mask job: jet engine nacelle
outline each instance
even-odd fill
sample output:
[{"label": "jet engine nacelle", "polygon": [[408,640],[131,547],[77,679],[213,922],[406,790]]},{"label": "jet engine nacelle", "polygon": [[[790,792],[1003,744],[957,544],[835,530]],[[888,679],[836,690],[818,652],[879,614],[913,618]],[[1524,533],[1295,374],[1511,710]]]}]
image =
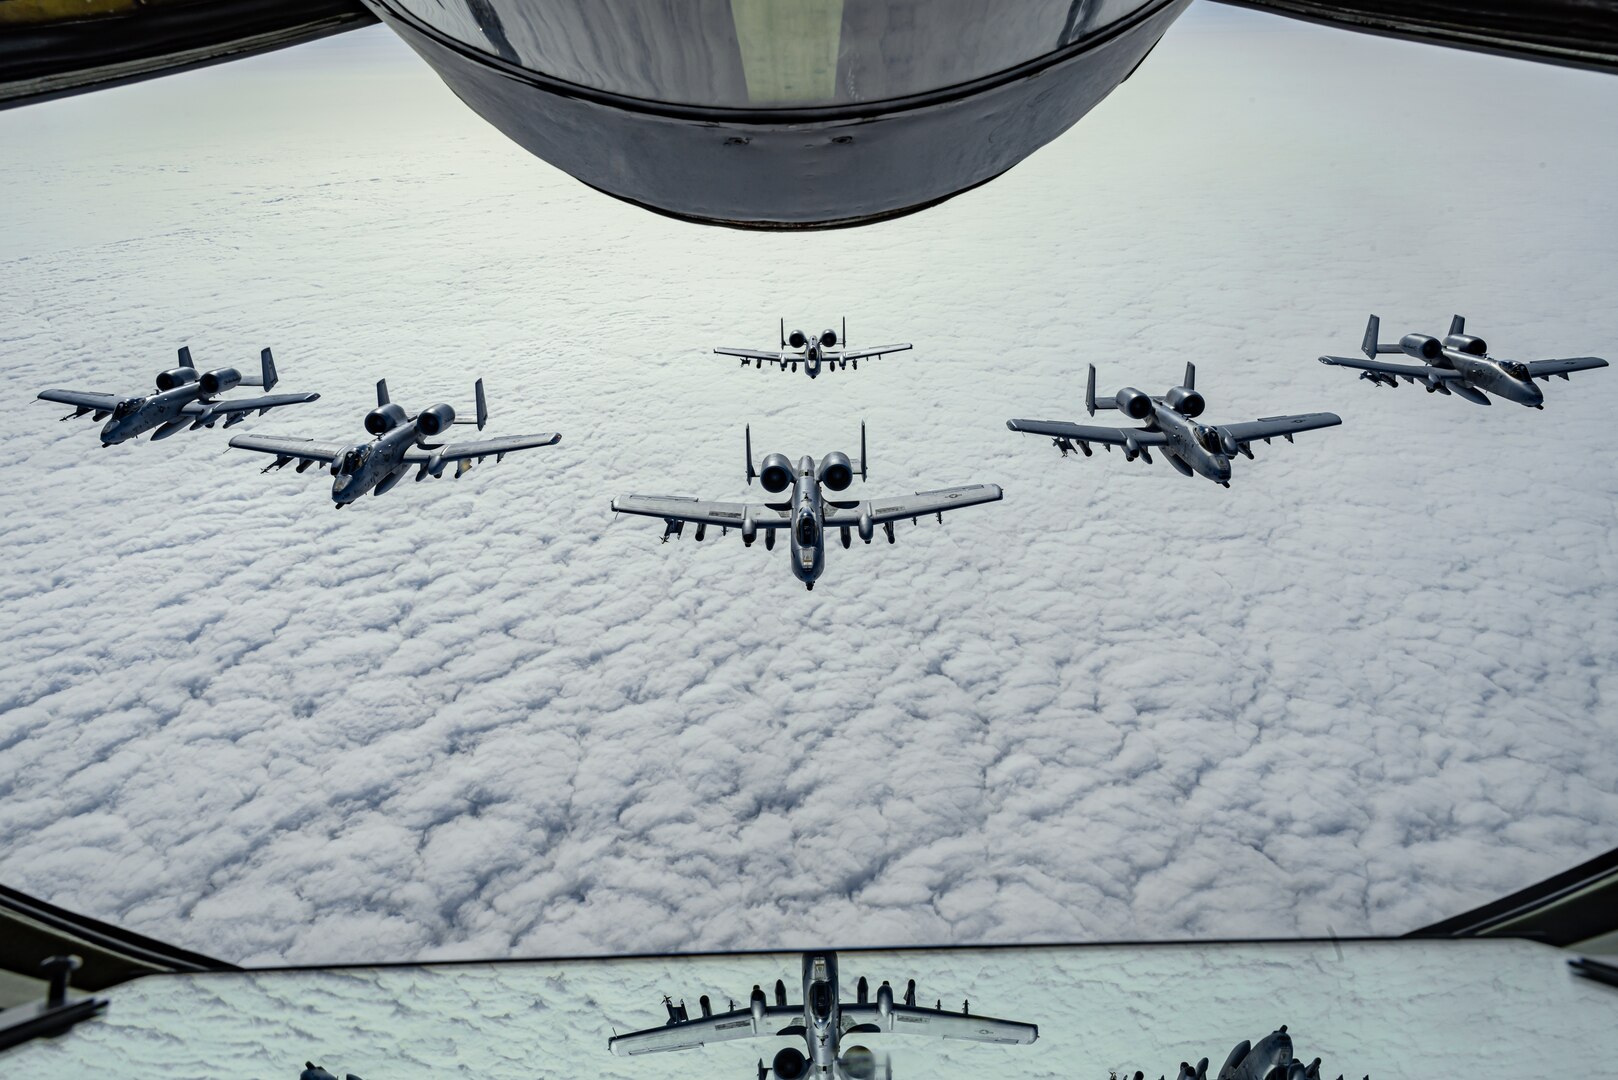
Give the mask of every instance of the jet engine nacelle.
[{"label": "jet engine nacelle", "polygon": [[787,343],[793,348],[803,348],[807,343],[807,336],[800,330],[795,330],[787,337]]},{"label": "jet engine nacelle", "polygon": [[835,347],[838,343],[838,337],[837,332],[831,329],[826,329],[820,336],[819,343],[824,348],[830,348]]},{"label": "jet engine nacelle", "polygon": [[408,416],[402,406],[395,403],[390,403],[372,410],[365,418],[364,427],[370,434],[379,436],[407,422]]},{"label": "jet engine nacelle", "polygon": [[793,469],[791,463],[785,455],[778,453],[773,453],[764,458],[759,474],[760,481],[765,490],[772,493],[778,493],[787,489],[793,482]]},{"label": "jet engine nacelle", "polygon": [[772,1072],[777,1080],[800,1080],[807,1070],[807,1060],[804,1054],[794,1047],[787,1047],[780,1050],[775,1056],[772,1063]]},{"label": "jet engine nacelle", "polygon": [[421,412],[416,419],[417,427],[424,436],[435,436],[445,431],[454,423],[455,415],[453,408],[448,403],[438,403]]},{"label": "jet engine nacelle", "polygon": [[1205,409],[1205,400],[1201,394],[1193,389],[1182,386],[1177,386],[1170,389],[1165,397],[1167,404],[1178,413],[1191,418],[1198,417]]},{"label": "jet engine nacelle", "polygon": [[1149,416],[1152,410],[1152,404],[1148,395],[1137,389],[1130,387],[1126,387],[1115,394],[1115,401],[1117,408],[1133,419],[1142,420]]},{"label": "jet engine nacelle", "polygon": [[879,1064],[875,1054],[867,1047],[860,1045],[854,1045],[847,1048],[839,1061],[841,1074],[849,1080],[878,1080]]},{"label": "jet engine nacelle", "polygon": [[842,452],[833,452],[826,455],[819,464],[817,478],[822,485],[833,491],[842,491],[849,487],[853,478],[851,460]]},{"label": "jet engine nacelle", "polygon": [[199,376],[195,369],[188,367],[180,367],[160,373],[155,379],[157,390],[166,391],[198,381]]},{"label": "jet engine nacelle", "polygon": [[1430,336],[1418,334],[1408,334],[1400,339],[1400,349],[1411,357],[1429,361],[1438,358],[1442,352],[1442,346],[1438,340]]},{"label": "jet engine nacelle", "polygon": [[234,389],[241,384],[241,374],[237,369],[226,367],[209,371],[201,375],[198,381],[203,394],[211,396]]},{"label": "jet engine nacelle", "polygon": [[1461,352],[1480,357],[1487,355],[1487,346],[1484,339],[1466,335],[1452,335],[1447,337],[1445,342],[1448,346]]}]

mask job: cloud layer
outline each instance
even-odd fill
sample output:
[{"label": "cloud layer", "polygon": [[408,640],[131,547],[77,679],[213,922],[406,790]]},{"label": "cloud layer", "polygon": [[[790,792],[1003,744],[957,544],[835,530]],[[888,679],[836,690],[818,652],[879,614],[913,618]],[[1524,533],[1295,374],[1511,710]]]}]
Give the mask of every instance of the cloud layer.
[{"label": "cloud layer", "polygon": [[[295,962],[672,949],[1404,931],[1527,883],[1618,843],[1618,766],[1610,747],[1618,640],[1618,485],[1608,428],[1618,383],[1610,371],[1551,386],[1544,413],[1371,388],[1313,358],[1354,348],[1371,309],[1391,333],[1443,327],[1453,310],[1508,357],[1616,352],[1614,217],[1595,178],[1618,169],[1618,83],[1604,77],[1330,32],[1244,14],[1192,14],[1095,114],[1002,179],[922,215],[856,231],[787,237],[704,229],[660,219],[583,189],[483,126],[383,31],[0,116],[9,199],[0,208],[0,349],[15,431],[0,497],[9,543],[0,589],[0,879],[53,901],[233,960]],[[286,390],[319,389],[322,400],[248,425],[257,432],[356,437],[378,376],[405,405],[469,404],[472,379],[487,378],[495,433],[561,430],[561,445],[332,512],[323,474],[269,474],[215,431],[102,450],[90,429],[29,401],[41,387],[142,387],[187,342],[202,364],[245,361],[273,345]],[[899,544],[835,549],[813,595],[791,579],[782,554],[724,539],[658,545],[656,522],[611,519],[609,497],[628,492],[743,498],[742,424],[761,453],[854,450],[861,418],[869,424],[872,494],[997,481],[1006,501],[901,531]],[[1231,491],[1108,455],[1077,461],[1003,427],[1007,416],[1077,417],[1088,361],[1104,383],[1162,391],[1191,357],[1215,421],[1330,408],[1346,423],[1240,462]],[[817,380],[740,370],[709,348],[770,342],[778,314],[811,330],[847,314],[854,344],[914,340],[917,350]]]}]

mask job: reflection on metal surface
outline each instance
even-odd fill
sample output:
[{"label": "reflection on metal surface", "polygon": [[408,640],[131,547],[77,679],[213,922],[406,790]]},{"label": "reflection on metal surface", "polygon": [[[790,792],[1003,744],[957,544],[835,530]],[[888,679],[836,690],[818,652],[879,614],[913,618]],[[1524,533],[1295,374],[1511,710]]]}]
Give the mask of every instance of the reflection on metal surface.
[{"label": "reflection on metal surface", "polygon": [[1219,0],[1351,30],[1411,39],[1425,43],[1499,54],[1562,65],[1618,71],[1618,0],[1346,0]]},{"label": "reflection on metal surface", "polygon": [[987,77],[1049,55],[1147,7],[1152,0],[800,0],[789,5],[765,0],[392,0],[389,5],[456,42],[512,62],[532,73],[582,87],[652,102],[713,108],[816,107],[888,100],[933,92]]},{"label": "reflection on metal surface", "polygon": [[856,225],[919,210],[992,179],[1071,126],[1132,72],[1189,0],[846,0],[818,0],[793,7],[790,18],[758,0],[406,0],[365,0],[428,62],[465,103],[526,149],[596,189],[655,211],[688,220],[752,228],[808,228]]},{"label": "reflection on metal surface", "polygon": [[375,22],[374,17],[356,0],[172,0],[156,3],[133,0],[0,0],[0,109],[93,89],[104,88],[288,46]]}]

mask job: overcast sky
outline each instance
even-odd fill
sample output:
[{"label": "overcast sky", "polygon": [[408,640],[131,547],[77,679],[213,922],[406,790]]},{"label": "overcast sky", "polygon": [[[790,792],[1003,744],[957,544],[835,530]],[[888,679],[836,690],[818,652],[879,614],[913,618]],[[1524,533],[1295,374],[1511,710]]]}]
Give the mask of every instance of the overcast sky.
[{"label": "overcast sky", "polygon": [[[801,235],[743,233],[671,222],[588,190],[503,139],[382,28],[156,82],[0,113],[0,374],[15,415],[0,499],[8,550],[0,581],[0,880],[68,907],[241,963],[722,948],[1401,932],[1495,897],[1617,844],[1618,479],[1610,430],[1618,373],[1550,384],[1544,412],[1371,387],[1314,359],[1355,350],[1371,310],[1387,333],[1442,332],[1455,311],[1503,357],[1618,353],[1612,176],[1618,175],[1618,79],[1320,29],[1245,12],[1192,10],[1132,78],[1070,132],[998,180],[923,214],[857,230]],[[245,364],[273,345],[285,388],[323,397],[235,430],[356,439],[377,377],[412,411],[440,399],[467,410],[474,377],[487,379],[494,435],[560,430],[562,444],[332,512],[327,474],[271,473],[217,429],[102,450],[93,425],[31,400],[41,387],[136,392],[188,342],[200,365]],[[657,521],[611,517],[615,493],[745,498],[741,427],[751,421],[757,454],[856,451],[859,420],[869,423],[870,495],[995,481],[1007,498],[901,531],[898,545],[835,547],[812,595],[790,576],[784,553],[715,538],[659,545]],[[1075,460],[1003,426],[1008,416],[1079,419],[1087,362],[1103,384],[1162,392],[1194,358],[1213,422],[1331,408],[1345,423],[1239,460],[1231,490],[1113,455]],[[916,350],[816,380],[737,368],[710,348],[769,346],[779,315],[811,332],[845,315],[854,345],[908,339]]]}]

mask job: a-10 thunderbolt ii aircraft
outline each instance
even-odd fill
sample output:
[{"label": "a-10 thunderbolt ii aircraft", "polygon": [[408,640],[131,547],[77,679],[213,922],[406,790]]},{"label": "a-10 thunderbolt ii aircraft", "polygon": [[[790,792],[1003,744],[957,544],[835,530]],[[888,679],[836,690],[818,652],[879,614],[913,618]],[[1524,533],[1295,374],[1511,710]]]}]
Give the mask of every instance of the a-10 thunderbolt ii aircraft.
[{"label": "a-10 thunderbolt ii aircraft", "polygon": [[1195,388],[1195,364],[1187,362],[1184,381],[1159,398],[1129,386],[1109,398],[1096,400],[1096,368],[1089,365],[1085,406],[1092,417],[1098,409],[1116,409],[1143,423],[1141,428],[1113,428],[1043,420],[1014,419],[1006,422],[1010,430],[1049,436],[1065,456],[1076,447],[1090,457],[1090,443],[1122,447],[1126,461],[1140,458],[1151,464],[1151,448],[1158,448],[1177,470],[1187,476],[1199,474],[1229,488],[1232,458],[1239,452],[1252,459],[1251,442],[1281,437],[1290,442],[1295,433],[1341,424],[1340,416],[1327,412],[1270,417],[1249,422],[1215,425],[1196,422],[1205,409],[1205,399]]},{"label": "a-10 thunderbolt ii aircraft", "polygon": [[[1001,1044],[1031,1044],[1038,1038],[1037,1025],[970,1014],[967,1002],[959,1012],[917,1006],[915,980],[909,980],[902,1000],[896,1000],[892,987],[884,980],[872,1001],[867,979],[859,978],[853,1003],[840,1000],[836,954],[828,951],[802,954],[802,1001],[789,1005],[783,981],[776,981],[773,1005],[768,1003],[763,989],[755,984],[748,1007],[715,1014],[706,994],[699,999],[701,1017],[690,1018],[685,1005],[663,999],[670,1018],[664,1026],[616,1036],[609,1040],[610,1052],[622,1056],[690,1049],[716,1042],[752,1038],[803,1038],[808,1054],[791,1045],[778,1050],[769,1066],[759,1059],[757,1080],[874,1080],[879,1070],[875,1056],[863,1045],[841,1046],[844,1036],[902,1034]],[[879,1071],[891,1078],[891,1070],[885,1067]]]},{"label": "a-10 thunderbolt ii aircraft", "polygon": [[867,545],[880,524],[890,545],[895,542],[893,522],[907,518],[917,520],[924,515],[936,515],[941,523],[943,512],[1003,498],[1000,486],[989,484],[962,486],[876,500],[841,500],[826,497],[825,491],[842,493],[856,477],[866,480],[865,429],[862,422],[859,460],[834,451],[818,460],[803,455],[795,466],[783,453],[769,453],[755,471],[749,424],[744,435],[748,484],[757,478],[771,494],[791,493],[781,500],[758,504],[712,502],[686,497],[622,495],[611,503],[613,511],[665,519],[664,541],[681,535],[686,522],[696,523],[695,538],[702,542],[709,526],[740,529],[744,545],[750,547],[762,530],[767,550],[774,548],[776,529],[789,530],[792,572],[811,591],[825,567],[826,533],[837,528],[843,547],[849,548],[854,530]]},{"label": "a-10 thunderbolt ii aircraft", "polygon": [[846,318],[841,337],[835,329],[826,329],[817,337],[811,338],[801,330],[795,330],[789,335],[784,331],[784,318],[780,323],[780,350],[774,352],[732,348],[715,348],[715,354],[741,357],[741,366],[745,368],[750,360],[756,368],[761,368],[764,362],[776,363],[782,372],[791,371],[796,372],[800,363],[804,365],[805,374],[812,379],[818,377],[824,364],[827,370],[846,369],[851,363],[857,371],[859,360],[911,349],[911,343],[900,343],[867,349],[851,350],[847,348]]},{"label": "a-10 thunderbolt ii aircraft", "polygon": [[[1428,392],[1457,396],[1479,405],[1493,404],[1485,392],[1537,409],[1543,409],[1543,392],[1532,380],[1559,376],[1565,380],[1570,372],[1607,367],[1607,361],[1597,357],[1580,357],[1523,362],[1489,357],[1485,340],[1465,334],[1465,319],[1454,314],[1447,336],[1441,341],[1425,334],[1405,334],[1397,344],[1379,343],[1379,317],[1370,315],[1361,348],[1368,360],[1334,356],[1319,356],[1322,364],[1360,369],[1360,378],[1375,384],[1397,387],[1399,378],[1423,384]],[[1379,354],[1402,354],[1422,363],[1404,364],[1376,360]]]},{"label": "a-10 thunderbolt ii aircraft", "polygon": [[211,428],[222,419],[225,429],[245,420],[255,409],[261,415],[273,408],[318,400],[318,393],[268,395],[222,400],[222,394],[241,385],[273,389],[278,377],[270,348],[262,349],[260,377],[244,377],[237,368],[225,367],[198,373],[187,346],[178,350],[178,366],[156,375],[156,393],[144,396],[121,397],[112,394],[53,389],[40,392],[37,399],[71,405],[76,408],[63,421],[91,414],[94,421],[109,418],[100,433],[103,447],[119,444],[154,429],[152,441],[164,439],[184,429]]},{"label": "a-10 thunderbolt ii aircraft", "polygon": [[280,436],[242,435],[231,439],[229,446],[275,455],[275,460],[261,471],[281,468],[297,459],[300,473],[317,463],[328,465],[333,478],[332,499],[339,510],[370,491],[379,496],[393,487],[415,466],[417,482],[429,476],[440,477],[446,467],[454,463],[456,479],[489,455],[501,460],[507,453],[559,443],[560,434],[550,433],[444,444],[430,441],[447,432],[452,425],[474,423],[481,432],[489,418],[482,379],[475,383],[476,421],[458,420],[451,405],[438,402],[413,417],[390,399],[385,379],[377,382],[377,407],[365,416],[364,427],[374,437],[371,441],[349,444]]}]

